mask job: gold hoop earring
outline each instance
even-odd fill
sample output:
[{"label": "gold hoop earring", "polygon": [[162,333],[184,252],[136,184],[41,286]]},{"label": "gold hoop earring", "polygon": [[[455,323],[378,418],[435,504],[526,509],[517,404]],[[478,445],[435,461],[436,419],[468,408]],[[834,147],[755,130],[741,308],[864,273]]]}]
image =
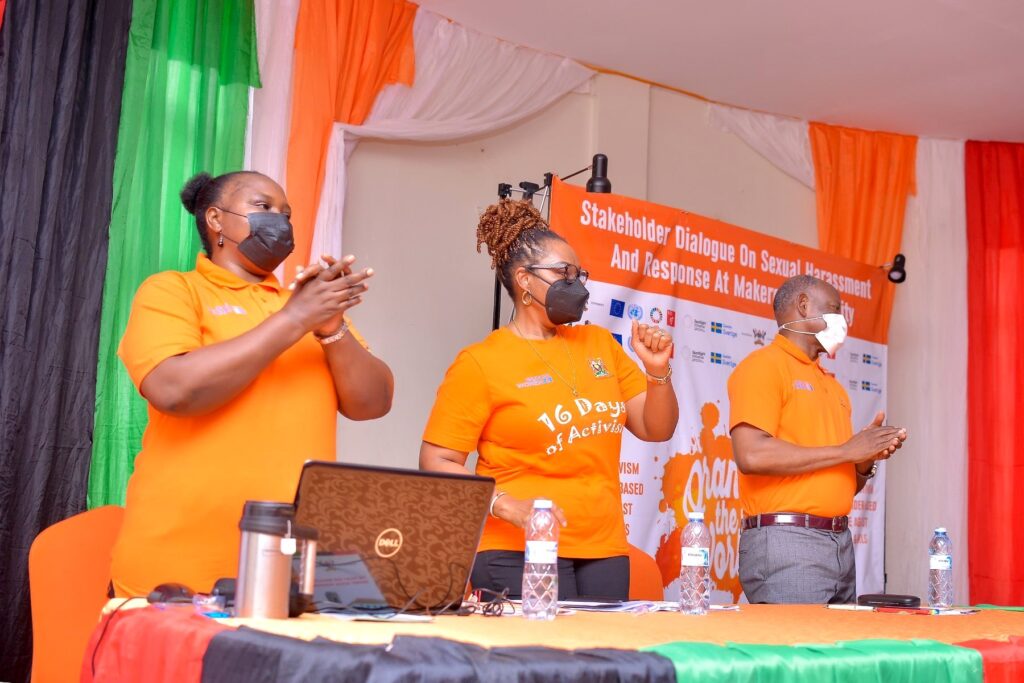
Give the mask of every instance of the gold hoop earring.
[{"label": "gold hoop earring", "polygon": [[528,306],[532,304],[533,300],[532,294],[528,291],[524,289],[521,299],[523,305]]}]

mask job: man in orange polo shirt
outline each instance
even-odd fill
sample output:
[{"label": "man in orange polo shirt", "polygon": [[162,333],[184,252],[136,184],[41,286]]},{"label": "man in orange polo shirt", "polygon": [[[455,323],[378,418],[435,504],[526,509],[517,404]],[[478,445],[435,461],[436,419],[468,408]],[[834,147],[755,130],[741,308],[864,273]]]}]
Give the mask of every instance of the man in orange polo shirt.
[{"label": "man in orange polo shirt", "polygon": [[739,488],[745,516],[739,551],[739,575],[744,592],[751,603],[848,603],[856,600],[855,554],[847,522],[854,496],[876,472],[878,462],[891,456],[906,438],[906,429],[884,425],[884,412],[860,433],[853,435],[850,400],[840,383],[816,361],[822,352],[833,356],[846,337],[847,324],[840,312],[840,294],[830,285],[812,276],[797,276],[786,281],[775,294],[774,313],[780,329],[772,344],[754,352],[741,362],[729,378],[730,426],[734,455],[740,473]]}]

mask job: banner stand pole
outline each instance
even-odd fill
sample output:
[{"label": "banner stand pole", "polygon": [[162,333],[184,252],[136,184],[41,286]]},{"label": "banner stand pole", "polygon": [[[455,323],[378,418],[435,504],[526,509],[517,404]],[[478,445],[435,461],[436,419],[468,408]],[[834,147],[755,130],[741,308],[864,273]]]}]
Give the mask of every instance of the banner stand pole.
[{"label": "banner stand pole", "polygon": [[495,274],[493,300],[492,323],[492,331],[496,330],[500,327],[501,305],[501,299],[502,285],[497,275]]}]

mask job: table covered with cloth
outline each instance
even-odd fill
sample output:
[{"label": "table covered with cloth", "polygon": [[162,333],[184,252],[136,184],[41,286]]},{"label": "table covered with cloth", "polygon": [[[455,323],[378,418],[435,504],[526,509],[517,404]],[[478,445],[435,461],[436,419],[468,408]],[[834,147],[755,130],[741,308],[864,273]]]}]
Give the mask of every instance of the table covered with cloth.
[{"label": "table covered with cloth", "polygon": [[994,609],[960,617],[841,611],[806,605],[743,605],[739,612],[715,612],[699,617],[670,613],[643,614],[579,612],[548,622],[529,621],[518,616],[441,616],[428,623],[341,621],[322,614],[287,620],[232,619],[214,620],[194,614],[190,606],[123,610],[107,616],[98,625],[83,665],[82,681],[357,681],[621,681],[659,683],[691,681],[811,682],[916,681],[963,683],[1024,681],[1024,612]]}]

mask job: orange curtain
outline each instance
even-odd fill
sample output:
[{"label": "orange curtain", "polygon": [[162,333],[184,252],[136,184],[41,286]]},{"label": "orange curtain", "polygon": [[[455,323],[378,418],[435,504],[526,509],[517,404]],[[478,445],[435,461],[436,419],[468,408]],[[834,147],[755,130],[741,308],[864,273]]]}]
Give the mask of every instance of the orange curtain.
[{"label": "orange curtain", "polygon": [[291,123],[287,164],[287,193],[292,209],[296,249],[286,262],[285,279],[290,278],[296,266],[308,264],[317,208],[325,173],[326,155],[334,122],[363,124],[383,86],[396,83],[412,85],[414,74],[413,24],[417,6],[405,0],[302,0],[296,26]]},{"label": "orange curtain", "polygon": [[[908,195],[916,194],[916,137],[886,133],[865,131],[812,122],[809,127],[815,170],[819,248],[826,252],[868,264],[880,266],[891,261],[900,248]],[[888,283],[882,292],[881,307],[883,311],[891,312],[895,286]]]},{"label": "orange curtain", "polygon": [[915,166],[917,137],[858,130],[811,122],[810,133],[815,169],[819,247],[823,251],[873,265],[881,265],[890,261],[900,247],[908,194],[916,194]]}]

